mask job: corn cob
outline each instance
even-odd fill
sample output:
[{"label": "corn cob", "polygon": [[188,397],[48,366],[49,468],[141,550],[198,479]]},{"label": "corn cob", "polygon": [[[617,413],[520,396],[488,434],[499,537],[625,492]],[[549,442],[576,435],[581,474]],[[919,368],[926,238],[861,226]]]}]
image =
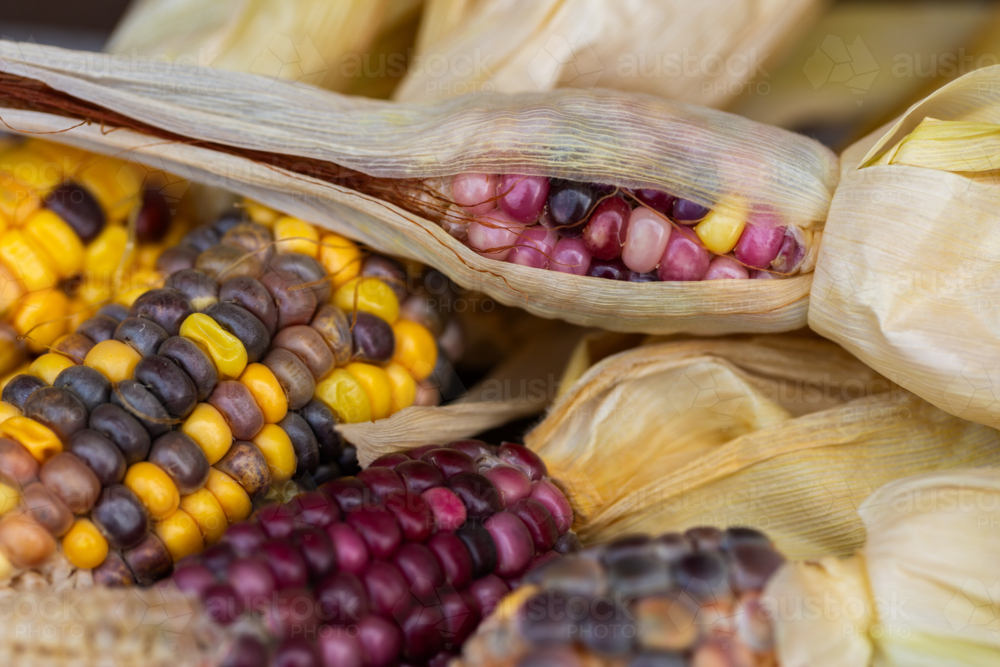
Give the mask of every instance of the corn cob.
[{"label": "corn cob", "polygon": [[[383,418],[415,402],[419,387],[443,361],[433,334],[418,322],[400,317],[399,297],[384,270],[399,268],[384,258],[369,258],[362,264],[358,247],[338,237],[333,258],[319,253],[318,231],[310,225],[288,217],[274,220],[274,231],[233,215],[196,229],[159,258],[166,286],[144,292],[129,307],[107,304],[3,387],[0,418],[0,580],[39,566],[56,552],[59,539],[62,553],[76,569],[92,570],[98,584],[149,583],[169,574],[174,562],[215,542],[229,524],[247,519],[254,503],[290,480],[311,485],[340,475],[337,461],[352,461],[334,427],[337,423]],[[177,265],[186,255],[189,268]],[[342,264],[346,252],[355,259]]]},{"label": "corn cob", "polygon": [[[118,300],[126,305],[157,280],[148,266],[142,266],[142,248],[134,252],[133,242],[148,246],[162,240],[170,225],[170,211],[165,197],[134,165],[55,144],[32,140],[0,151],[0,314],[7,315],[20,336],[30,335],[26,345],[37,354],[56,342],[71,326],[70,313],[109,299],[118,291]],[[59,285],[76,293],[72,300]],[[129,220],[135,229],[134,239],[130,239]]]},{"label": "corn cob", "polygon": [[661,191],[645,189],[630,191],[607,186],[534,176],[463,173],[451,179],[451,197],[460,210],[445,220],[444,227],[484,257],[521,265],[579,275],[637,282],[760,278],[767,279],[794,273],[806,258],[806,242],[801,229],[780,224],[776,216],[760,212],[747,213],[734,203],[714,210]]},{"label": "corn cob", "polygon": [[658,537],[626,536],[608,544],[587,549],[534,570],[525,579],[525,583],[463,648],[462,665],[528,667],[556,666],[563,667],[627,665],[631,667],[762,667],[776,665],[771,622],[761,597],[764,587],[784,561],[764,534],[754,529],[698,527],[682,533],[668,533]]},{"label": "corn cob", "polygon": [[441,446],[433,445],[383,457],[355,476],[333,480],[282,505],[261,507],[253,521],[231,526],[216,546],[178,566],[171,580],[182,590],[200,598],[215,621],[228,625],[250,615],[263,620],[272,654],[262,650],[241,655],[231,663],[243,667],[272,664],[387,667],[401,661],[414,665],[442,665],[506,593],[536,567],[580,546],[570,529],[573,516],[568,500],[548,478],[544,462],[527,448],[510,442],[494,448],[474,439]]},{"label": "corn cob", "polygon": [[99,587],[79,590],[0,591],[0,603],[6,611],[5,620],[0,626],[0,663],[8,667],[103,665],[146,667],[202,667],[220,663],[220,659],[233,645],[232,633],[207,619],[205,610],[175,590],[163,589],[109,589]]}]

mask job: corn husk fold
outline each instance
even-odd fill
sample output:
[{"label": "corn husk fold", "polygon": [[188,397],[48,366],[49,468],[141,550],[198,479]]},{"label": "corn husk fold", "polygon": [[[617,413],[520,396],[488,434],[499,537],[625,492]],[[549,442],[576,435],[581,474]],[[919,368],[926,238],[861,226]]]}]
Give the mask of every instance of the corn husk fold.
[{"label": "corn husk fold", "polygon": [[756,77],[766,79],[777,62],[777,53],[789,45],[825,4],[822,0],[768,0],[763,2],[719,0],[698,3],[670,0],[428,0],[422,20],[411,69],[393,96],[400,101],[448,97],[478,91],[507,93],[565,88],[606,88],[657,95],[669,99],[720,108],[742,95],[753,94],[748,83]]},{"label": "corn husk fold", "polygon": [[924,471],[1000,464],[1000,432],[955,418],[892,384],[838,347],[822,340],[795,336],[680,341],[648,345],[608,357],[591,368],[553,405],[544,421],[526,436],[526,442],[546,460],[551,476],[562,481],[578,515],[575,528],[585,541],[599,541],[634,532],[656,533],[698,525],[747,525],[766,531],[785,554],[796,559],[850,553],[862,544],[865,532],[856,510],[870,493],[887,482]]},{"label": "corn husk fold", "polygon": [[825,558],[817,562],[788,563],[774,576],[766,591],[774,622],[778,653],[782,667],[984,667],[1000,663],[1000,497],[1000,471],[992,468],[931,473],[898,480],[879,488],[858,510],[868,534],[864,549],[847,560]]},{"label": "corn husk fold", "polygon": [[1000,294],[1000,284],[994,279],[1000,260],[1000,243],[995,230],[1000,201],[998,174],[1000,155],[1000,67],[990,67],[965,75],[912,107],[893,127],[880,130],[851,147],[842,157],[842,177],[832,205],[817,266],[809,316],[809,327],[842,345],[884,375],[942,409],[963,418],[996,427],[1000,426],[1000,327],[996,315]]},{"label": "corn husk fold", "polygon": [[[19,132],[60,132],[51,138],[97,151],[120,153],[145,164],[154,164],[194,180],[221,186],[354,238],[381,252],[409,258],[440,269],[459,284],[540,316],[619,331],[712,333],[788,331],[803,326],[811,278],[809,272],[783,280],[646,284],[641,286],[540,271],[481,258],[434,223],[380,199],[320,179],[251,160],[243,155],[254,150],[326,161],[382,179],[441,179],[458,172],[484,170],[537,174],[630,187],[655,187],[727,211],[766,211],[811,237],[811,253],[802,270],[810,270],[820,243],[822,223],[837,180],[837,159],[813,140],[718,112],[626,93],[564,90],[520,96],[484,95],[430,103],[400,105],[341,96],[278,80],[263,91],[251,75],[196,68],[176,69],[38,46],[1,42],[0,65],[8,75],[22,76],[132,119],[188,139],[166,141],[129,130],[110,132],[51,114],[0,107],[2,118]],[[226,151],[193,144],[193,140],[226,146]]]}]

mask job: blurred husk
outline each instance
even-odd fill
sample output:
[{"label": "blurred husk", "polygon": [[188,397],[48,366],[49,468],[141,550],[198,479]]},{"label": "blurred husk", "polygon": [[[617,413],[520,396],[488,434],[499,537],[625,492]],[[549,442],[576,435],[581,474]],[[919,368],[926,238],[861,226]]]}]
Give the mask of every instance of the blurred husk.
[{"label": "blurred husk", "polygon": [[609,356],[585,372],[554,404],[543,421],[526,436],[526,443],[545,459],[552,477],[561,481],[577,513],[575,528],[585,542],[596,542],[631,533],[659,533],[701,525],[746,525],[766,531],[789,558],[850,554],[863,543],[864,530],[855,509],[877,487],[903,476],[940,469],[1000,464],[1000,435],[992,429],[957,419],[896,386],[835,345],[803,334],[678,341],[650,344]]},{"label": "blurred husk", "polygon": [[776,643],[782,667],[962,667],[986,667],[1000,663],[1000,602],[997,564],[1000,560],[1000,470],[982,469],[930,473],[898,480],[881,487],[857,510],[868,533],[864,548],[852,558],[788,563],[771,579],[764,596],[775,626]]},{"label": "blurred husk", "polygon": [[394,79],[386,75],[385,67],[376,66],[388,53],[405,56],[414,41],[421,0],[301,0],[290,2],[279,0],[225,0],[216,3],[199,0],[139,0],[133,3],[105,45],[106,52],[132,57],[139,55],[251,73],[264,80],[283,78],[338,91],[386,97],[402,73]]},{"label": "blurred husk", "polygon": [[399,101],[448,97],[477,91],[506,93],[571,88],[606,88],[654,95],[720,109],[745,92],[745,87],[755,76],[764,77],[782,52],[787,50],[827,3],[823,0],[766,0],[762,2],[721,0],[693,3],[679,0],[428,0],[421,20],[414,59],[409,72],[393,96]]},{"label": "blurred husk", "polygon": [[809,315],[810,328],[839,343],[873,368],[941,409],[987,426],[1000,427],[1000,324],[995,316],[1000,299],[1000,283],[995,278],[1000,260],[1000,238],[995,234],[996,213],[1000,208],[998,157],[1000,129],[1000,65],[971,72],[916,104],[890,128],[881,129],[851,147],[842,156],[842,177],[831,208],[816,269]]},{"label": "blurred husk", "polygon": [[[516,96],[484,95],[417,104],[395,104],[342,96],[283,81],[271,81],[263,89],[255,76],[204,69],[179,71],[32,45],[1,42],[0,53],[9,73],[44,82],[53,89],[181,138],[165,142],[131,130],[106,131],[58,116],[16,109],[4,110],[5,119],[19,131],[63,131],[52,138],[100,152],[119,151],[140,162],[151,163],[193,180],[215,184],[353,238],[380,252],[411,259],[441,270],[460,285],[542,317],[611,330],[664,334],[772,333],[797,329],[805,324],[812,267],[821,244],[822,226],[838,176],[836,156],[815,141],[724,113],[644,96],[607,91],[561,90]],[[431,221],[377,197],[324,180],[261,162],[260,153],[324,161],[382,179],[416,179],[426,183],[466,171],[497,170],[663,190],[723,211],[768,215],[802,229],[809,251],[800,273],[781,280],[666,282],[640,285],[539,270],[483,258]],[[86,73],[94,69],[108,72],[96,82]]]}]

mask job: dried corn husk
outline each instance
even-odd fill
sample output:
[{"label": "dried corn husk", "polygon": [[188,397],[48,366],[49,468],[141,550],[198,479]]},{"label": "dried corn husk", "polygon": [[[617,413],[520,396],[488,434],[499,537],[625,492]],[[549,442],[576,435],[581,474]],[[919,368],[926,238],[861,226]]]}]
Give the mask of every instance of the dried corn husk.
[{"label": "dried corn husk", "polygon": [[0,664],[10,667],[101,665],[156,667],[205,667],[221,663],[232,637],[226,629],[212,622],[196,602],[169,587],[112,589],[95,587],[84,590],[62,590],[43,589],[32,591],[0,590],[0,606],[4,611],[4,622],[0,624]]},{"label": "dried corn husk", "polygon": [[766,0],[762,2],[719,0],[697,3],[674,0],[429,0],[420,27],[417,48],[409,73],[394,95],[397,100],[413,100],[446,97],[477,91],[507,93],[565,88],[606,88],[659,95],[665,98],[720,108],[747,91],[754,77],[767,78],[779,52],[820,12],[824,0]]},{"label": "dried corn husk", "polygon": [[968,74],[913,106],[892,128],[874,133],[845,152],[841,184],[834,199],[816,273],[808,324],[817,332],[841,344],[884,375],[942,409],[963,418],[996,427],[1000,426],[1000,325],[995,315],[1000,299],[1000,284],[994,279],[1000,260],[1000,241],[995,232],[1000,193],[996,186],[1000,156],[1000,67],[991,67]]},{"label": "dried corn husk", "polygon": [[[91,117],[112,110],[118,122],[141,122],[174,138],[165,141],[129,130],[109,132],[56,115],[18,109],[0,109],[5,121],[20,132],[66,131],[52,137],[100,152],[124,152],[140,162],[157,164],[194,180],[217,184],[352,237],[379,251],[437,267],[463,287],[480,290],[503,304],[519,306],[539,316],[620,331],[709,333],[786,331],[803,326],[811,277],[806,273],[783,280],[724,282],[626,284],[531,269],[481,258],[430,221],[380,199],[309,175],[308,161],[301,173],[259,162],[262,152],[328,162],[384,179],[439,179],[461,171],[490,169],[663,189],[724,211],[767,210],[813,239],[802,272],[810,271],[822,235],[821,228],[837,177],[835,155],[811,140],[722,113],[635,95],[567,90],[523,96],[472,96],[430,104],[398,105],[346,97],[278,81],[262,92],[249,75],[200,69],[182,72],[44,47],[0,42],[0,62],[8,74],[27,77],[94,105],[76,114]],[[32,84],[21,80],[0,93],[0,104],[10,105],[12,88],[23,91]],[[49,111],[65,113],[57,95]]]},{"label": "dried corn husk", "polygon": [[887,484],[866,500],[858,512],[869,534],[864,548],[859,554],[842,562],[829,557],[817,562],[789,563],[776,574],[767,588],[774,620],[779,659],[782,667],[979,667],[1000,664],[1000,570],[1000,471],[993,469],[947,471],[915,476]]},{"label": "dried corn husk", "polygon": [[277,78],[288,79],[336,90],[346,90],[363,70],[365,56],[390,16],[395,20],[401,8],[403,15],[408,8],[402,0],[301,0],[291,3],[280,0],[225,0],[221,2],[205,2],[201,0],[139,0],[134,2],[111,36],[104,50],[129,58],[140,56],[178,63],[253,73],[264,88]]},{"label": "dried corn husk", "polygon": [[749,525],[766,531],[785,554],[795,558],[850,553],[861,545],[865,531],[855,512],[863,499],[882,484],[909,474],[955,467],[1000,464],[1000,432],[957,419],[892,384],[838,347],[822,340],[793,335],[756,338],[682,341],[649,345],[608,357],[591,368],[551,408],[545,420],[526,436],[526,442],[546,460],[553,478],[562,480],[578,514],[576,529],[584,540],[596,541],[634,532],[656,533],[698,525]]}]

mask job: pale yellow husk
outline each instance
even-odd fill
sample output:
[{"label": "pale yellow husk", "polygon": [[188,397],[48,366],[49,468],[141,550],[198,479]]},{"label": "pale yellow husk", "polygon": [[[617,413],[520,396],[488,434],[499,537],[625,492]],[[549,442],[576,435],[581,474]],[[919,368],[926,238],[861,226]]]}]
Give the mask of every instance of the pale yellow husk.
[{"label": "pale yellow husk", "polygon": [[197,602],[184,596],[174,587],[108,589],[100,586],[83,590],[66,590],[42,589],[31,591],[0,590],[0,606],[4,611],[4,621],[0,625],[0,664],[10,667],[109,665],[144,667],[201,667],[220,664],[234,637],[228,630],[212,622]]},{"label": "pale yellow husk", "polygon": [[679,0],[428,0],[420,28],[415,56],[407,76],[393,96],[401,101],[455,96],[475,91],[515,92],[599,87],[658,95],[665,98],[719,108],[752,91],[750,84],[755,78],[766,81],[783,51],[807,28],[826,3],[822,0],[711,0],[695,3]]},{"label": "pale yellow husk", "polygon": [[111,36],[105,50],[110,53],[131,57],[139,56],[253,73],[264,86],[277,77],[343,91],[355,84],[356,75],[365,68],[364,58],[386,25],[391,26],[415,4],[413,0],[295,0],[226,0],[211,2],[200,0],[141,0],[134,2]]},{"label": "pale yellow husk", "polygon": [[996,427],[1000,426],[1000,322],[995,315],[1000,304],[1000,238],[996,233],[1000,193],[1000,66],[968,73],[912,107],[892,128],[880,130],[847,150],[842,157],[842,178],[831,208],[816,269],[808,322],[815,331],[837,342],[883,374],[942,409],[963,418]]},{"label": "pale yellow husk", "polygon": [[864,549],[846,561],[827,557],[818,562],[788,563],[770,581],[765,593],[773,615],[780,665],[786,667],[988,667],[1000,663],[1000,471],[992,469],[946,471],[905,478],[883,486],[863,503],[858,512],[868,533]]},{"label": "pale yellow husk", "polygon": [[956,418],[892,384],[835,345],[819,339],[788,335],[742,339],[692,340],[653,344],[610,356],[592,367],[553,405],[544,421],[526,436],[526,442],[546,460],[551,475],[562,482],[577,512],[576,528],[585,541],[598,541],[633,532],[656,533],[698,525],[748,525],[767,531],[784,554],[794,558],[851,553],[863,543],[864,528],[855,512],[864,499],[881,485],[904,476],[941,469],[1000,464],[1000,432]]},{"label": "pale yellow husk", "polygon": [[[837,159],[831,152],[809,139],[720,112],[618,92],[563,90],[520,96],[483,95],[423,104],[395,104],[342,96],[279,80],[262,89],[252,75],[203,69],[179,69],[31,45],[0,42],[0,64],[7,72],[39,80],[56,89],[176,134],[235,147],[327,160],[364,173],[387,178],[441,178],[463,171],[502,171],[539,174],[632,187],[654,187],[722,209],[737,199],[740,207],[766,211],[812,235],[811,252],[802,270],[810,271],[820,242],[822,224],[837,180]],[[378,251],[407,258],[438,268],[458,283],[540,316],[618,331],[712,334],[785,332],[803,326],[811,280],[809,272],[785,280],[630,284],[542,271],[481,258],[432,222],[357,192],[208,148],[155,139],[130,131],[105,132],[64,118],[22,110],[0,109],[3,120],[20,132],[71,130],[51,137],[99,152],[113,152],[170,170],[192,180],[218,185],[361,241]]]}]

